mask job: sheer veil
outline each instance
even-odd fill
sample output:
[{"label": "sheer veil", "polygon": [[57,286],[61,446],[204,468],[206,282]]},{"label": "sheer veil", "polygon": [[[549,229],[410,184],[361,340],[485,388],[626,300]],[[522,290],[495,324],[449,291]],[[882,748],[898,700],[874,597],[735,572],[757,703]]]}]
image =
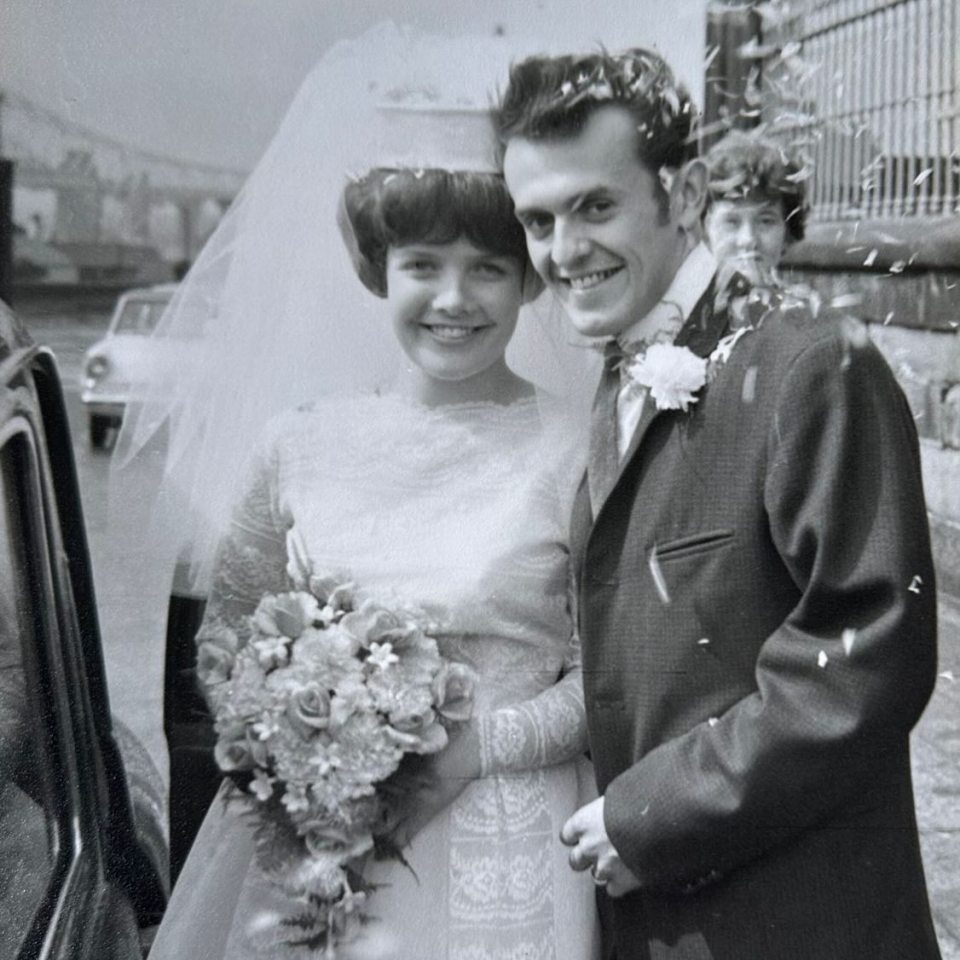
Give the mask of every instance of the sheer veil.
[{"label": "sheer veil", "polygon": [[[377,103],[406,90],[439,103],[487,105],[506,77],[509,61],[532,51],[531,45],[499,37],[431,37],[386,23],[331,48],[305,80],[272,142],[172,299],[153,336],[163,369],[127,409],[111,468],[111,519],[152,542],[153,563],[170,564],[183,544],[190,542],[190,590],[202,593],[216,541],[227,520],[238,479],[264,422],[282,410],[326,394],[376,390],[406,361],[395,342],[381,301],[369,293],[356,277],[336,221],[345,177],[370,169],[377,147]],[[526,307],[508,358],[515,370],[562,399],[553,410],[583,410],[593,384],[591,352],[571,344],[567,326],[549,302]]]}]

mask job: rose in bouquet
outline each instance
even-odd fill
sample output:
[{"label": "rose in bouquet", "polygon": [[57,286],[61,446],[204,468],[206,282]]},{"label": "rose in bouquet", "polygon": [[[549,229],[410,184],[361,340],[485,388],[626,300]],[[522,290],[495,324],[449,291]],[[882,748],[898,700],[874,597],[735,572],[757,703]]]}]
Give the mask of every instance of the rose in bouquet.
[{"label": "rose in bouquet", "polygon": [[469,667],[442,658],[426,617],[399,604],[387,606],[332,577],[306,575],[295,577],[295,591],[263,596],[251,619],[246,643],[233,636],[206,641],[199,650],[199,671],[213,705],[217,737],[215,759],[256,814],[258,864],[282,889],[294,908],[268,925],[274,943],[317,950],[332,958],[336,944],[354,937],[363,918],[362,906],[369,891],[358,869],[360,858],[374,850],[399,853],[390,841],[391,800],[406,763],[442,749],[448,741],[447,727],[470,718],[474,679]]}]

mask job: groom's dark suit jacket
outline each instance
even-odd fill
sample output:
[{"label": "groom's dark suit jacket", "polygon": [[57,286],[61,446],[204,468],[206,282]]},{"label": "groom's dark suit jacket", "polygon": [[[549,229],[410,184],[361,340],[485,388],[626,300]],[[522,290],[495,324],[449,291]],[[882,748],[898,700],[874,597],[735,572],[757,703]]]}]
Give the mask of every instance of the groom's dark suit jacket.
[{"label": "groom's dark suit jacket", "polygon": [[[649,398],[614,487],[594,518],[585,482],[577,495],[572,528],[590,741],[610,838],[643,889],[616,901],[602,895],[608,938],[618,960],[712,958],[719,960],[921,960],[938,957],[919,852],[909,764],[908,734],[929,698],[935,677],[935,591],[916,435],[910,410],[886,363],[856,323],[802,309],[778,310],[736,344],[731,356],[688,413],[656,410]],[[727,315],[714,309],[712,284],[677,340],[706,357],[727,329]]]}]

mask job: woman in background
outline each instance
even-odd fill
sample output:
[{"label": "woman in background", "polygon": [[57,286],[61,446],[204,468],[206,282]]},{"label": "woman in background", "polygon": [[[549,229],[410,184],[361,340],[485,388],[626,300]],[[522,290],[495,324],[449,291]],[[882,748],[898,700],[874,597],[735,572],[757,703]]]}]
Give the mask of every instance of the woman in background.
[{"label": "woman in background", "polygon": [[715,257],[721,265],[740,273],[753,283],[768,283],[776,277],[776,268],[789,245],[803,239],[805,212],[804,183],[807,176],[806,168],[775,142],[760,136],[734,131],[713,146],[705,157],[709,172],[707,205],[703,216],[707,241]]}]

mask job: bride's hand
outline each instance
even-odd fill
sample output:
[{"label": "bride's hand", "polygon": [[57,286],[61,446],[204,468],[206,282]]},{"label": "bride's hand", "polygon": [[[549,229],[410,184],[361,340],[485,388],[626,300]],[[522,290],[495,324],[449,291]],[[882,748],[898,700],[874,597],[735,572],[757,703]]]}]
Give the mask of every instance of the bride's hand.
[{"label": "bride's hand", "polygon": [[463,791],[471,781],[479,777],[481,770],[481,757],[479,733],[474,722],[470,721],[451,730],[448,744],[439,752],[427,758],[418,777],[417,787],[406,794],[395,811],[398,821],[395,838],[400,847],[404,847],[439,813],[452,803]]}]

